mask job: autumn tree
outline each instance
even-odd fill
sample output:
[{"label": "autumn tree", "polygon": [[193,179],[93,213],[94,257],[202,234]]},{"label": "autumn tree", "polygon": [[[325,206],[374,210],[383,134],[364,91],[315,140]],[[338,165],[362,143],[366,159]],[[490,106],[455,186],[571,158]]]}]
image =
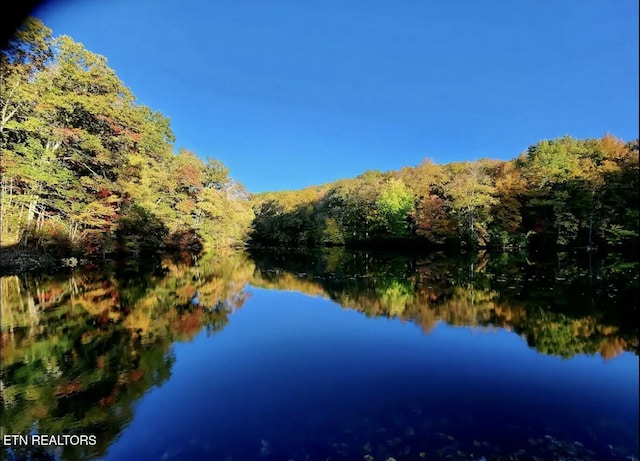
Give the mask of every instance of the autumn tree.
[{"label": "autumn tree", "polygon": [[448,172],[451,178],[444,187],[444,192],[451,200],[451,209],[459,224],[459,232],[463,239],[472,244],[486,245],[488,241],[488,225],[492,218],[490,213],[491,207],[496,203],[495,194],[495,188],[485,166],[478,162],[465,162],[461,163],[448,165]]},{"label": "autumn tree", "polygon": [[[2,83],[8,90],[1,93],[0,107],[2,139],[2,241],[20,241],[26,245],[52,240],[41,236],[55,222],[55,229],[64,228],[64,238],[85,254],[106,254],[122,248],[134,249],[139,242],[144,248],[150,241],[162,248],[164,235],[200,233],[199,238],[216,245],[233,245],[245,239],[251,217],[247,195],[240,184],[230,179],[226,167],[214,159],[206,163],[196,154],[183,150],[173,153],[174,138],[167,118],[138,103],[132,93],[108,65],[105,57],[92,53],[69,37],[52,38],[50,32],[39,20],[29,19],[2,53]],[[154,229],[153,239],[148,233]]]}]

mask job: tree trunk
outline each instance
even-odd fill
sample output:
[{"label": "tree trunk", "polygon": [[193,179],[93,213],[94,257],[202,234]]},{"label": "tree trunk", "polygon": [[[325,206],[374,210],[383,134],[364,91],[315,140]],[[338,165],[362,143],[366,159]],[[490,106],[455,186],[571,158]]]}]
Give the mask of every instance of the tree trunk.
[{"label": "tree trunk", "polygon": [[38,197],[36,195],[29,203],[27,218],[27,223],[31,223],[33,220],[35,216],[36,209],[38,201]]}]

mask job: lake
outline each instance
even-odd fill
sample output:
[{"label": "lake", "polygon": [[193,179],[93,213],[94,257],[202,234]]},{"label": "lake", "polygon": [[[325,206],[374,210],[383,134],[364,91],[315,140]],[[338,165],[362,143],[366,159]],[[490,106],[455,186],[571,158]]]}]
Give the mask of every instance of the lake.
[{"label": "lake", "polygon": [[26,446],[18,442],[2,446],[7,459],[120,460],[428,460],[638,460],[638,263],[614,256],[560,254],[544,261],[517,255],[460,254],[453,258],[441,254],[409,255],[335,249],[311,252],[259,251],[206,256],[200,259],[185,256],[148,263],[148,267],[85,268],[71,273],[2,277],[1,435],[94,435],[95,443],[60,447]]}]

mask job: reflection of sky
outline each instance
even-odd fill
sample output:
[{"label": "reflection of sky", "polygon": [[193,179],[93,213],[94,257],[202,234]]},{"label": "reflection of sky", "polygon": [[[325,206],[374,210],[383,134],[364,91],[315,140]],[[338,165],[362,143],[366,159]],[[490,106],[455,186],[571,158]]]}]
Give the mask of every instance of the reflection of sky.
[{"label": "reflection of sky", "polygon": [[250,288],[253,296],[244,307],[232,315],[228,326],[210,339],[202,332],[193,342],[174,345],[176,360],[170,380],[144,397],[137,407],[135,418],[110,451],[106,459],[168,455],[180,459],[224,452],[231,447],[254,447],[258,454],[262,440],[291,440],[307,435],[309,420],[343,421],[393,412],[404,415],[418,408],[427,413],[455,418],[457,414],[475,418],[474,436],[498,437],[503,425],[525,421],[533,428],[550,423],[576,440],[589,429],[600,437],[632,437],[621,433],[619,428],[638,433],[638,358],[629,352],[607,362],[599,356],[580,355],[568,360],[535,352],[518,335],[499,329],[491,334],[479,334],[476,328],[452,327],[442,322],[428,335],[411,323],[383,318],[369,318],[355,311],[342,309],[325,299],[292,293]]}]

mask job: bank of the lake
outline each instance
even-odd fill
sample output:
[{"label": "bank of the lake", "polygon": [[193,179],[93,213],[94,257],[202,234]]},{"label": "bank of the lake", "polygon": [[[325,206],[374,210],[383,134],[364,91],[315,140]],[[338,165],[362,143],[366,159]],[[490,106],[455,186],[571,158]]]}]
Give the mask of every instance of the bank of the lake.
[{"label": "bank of the lake", "polygon": [[73,267],[78,264],[76,259],[58,257],[41,251],[32,251],[21,249],[15,247],[5,248],[0,247],[0,276],[33,272],[46,273],[54,272],[64,268]]}]

